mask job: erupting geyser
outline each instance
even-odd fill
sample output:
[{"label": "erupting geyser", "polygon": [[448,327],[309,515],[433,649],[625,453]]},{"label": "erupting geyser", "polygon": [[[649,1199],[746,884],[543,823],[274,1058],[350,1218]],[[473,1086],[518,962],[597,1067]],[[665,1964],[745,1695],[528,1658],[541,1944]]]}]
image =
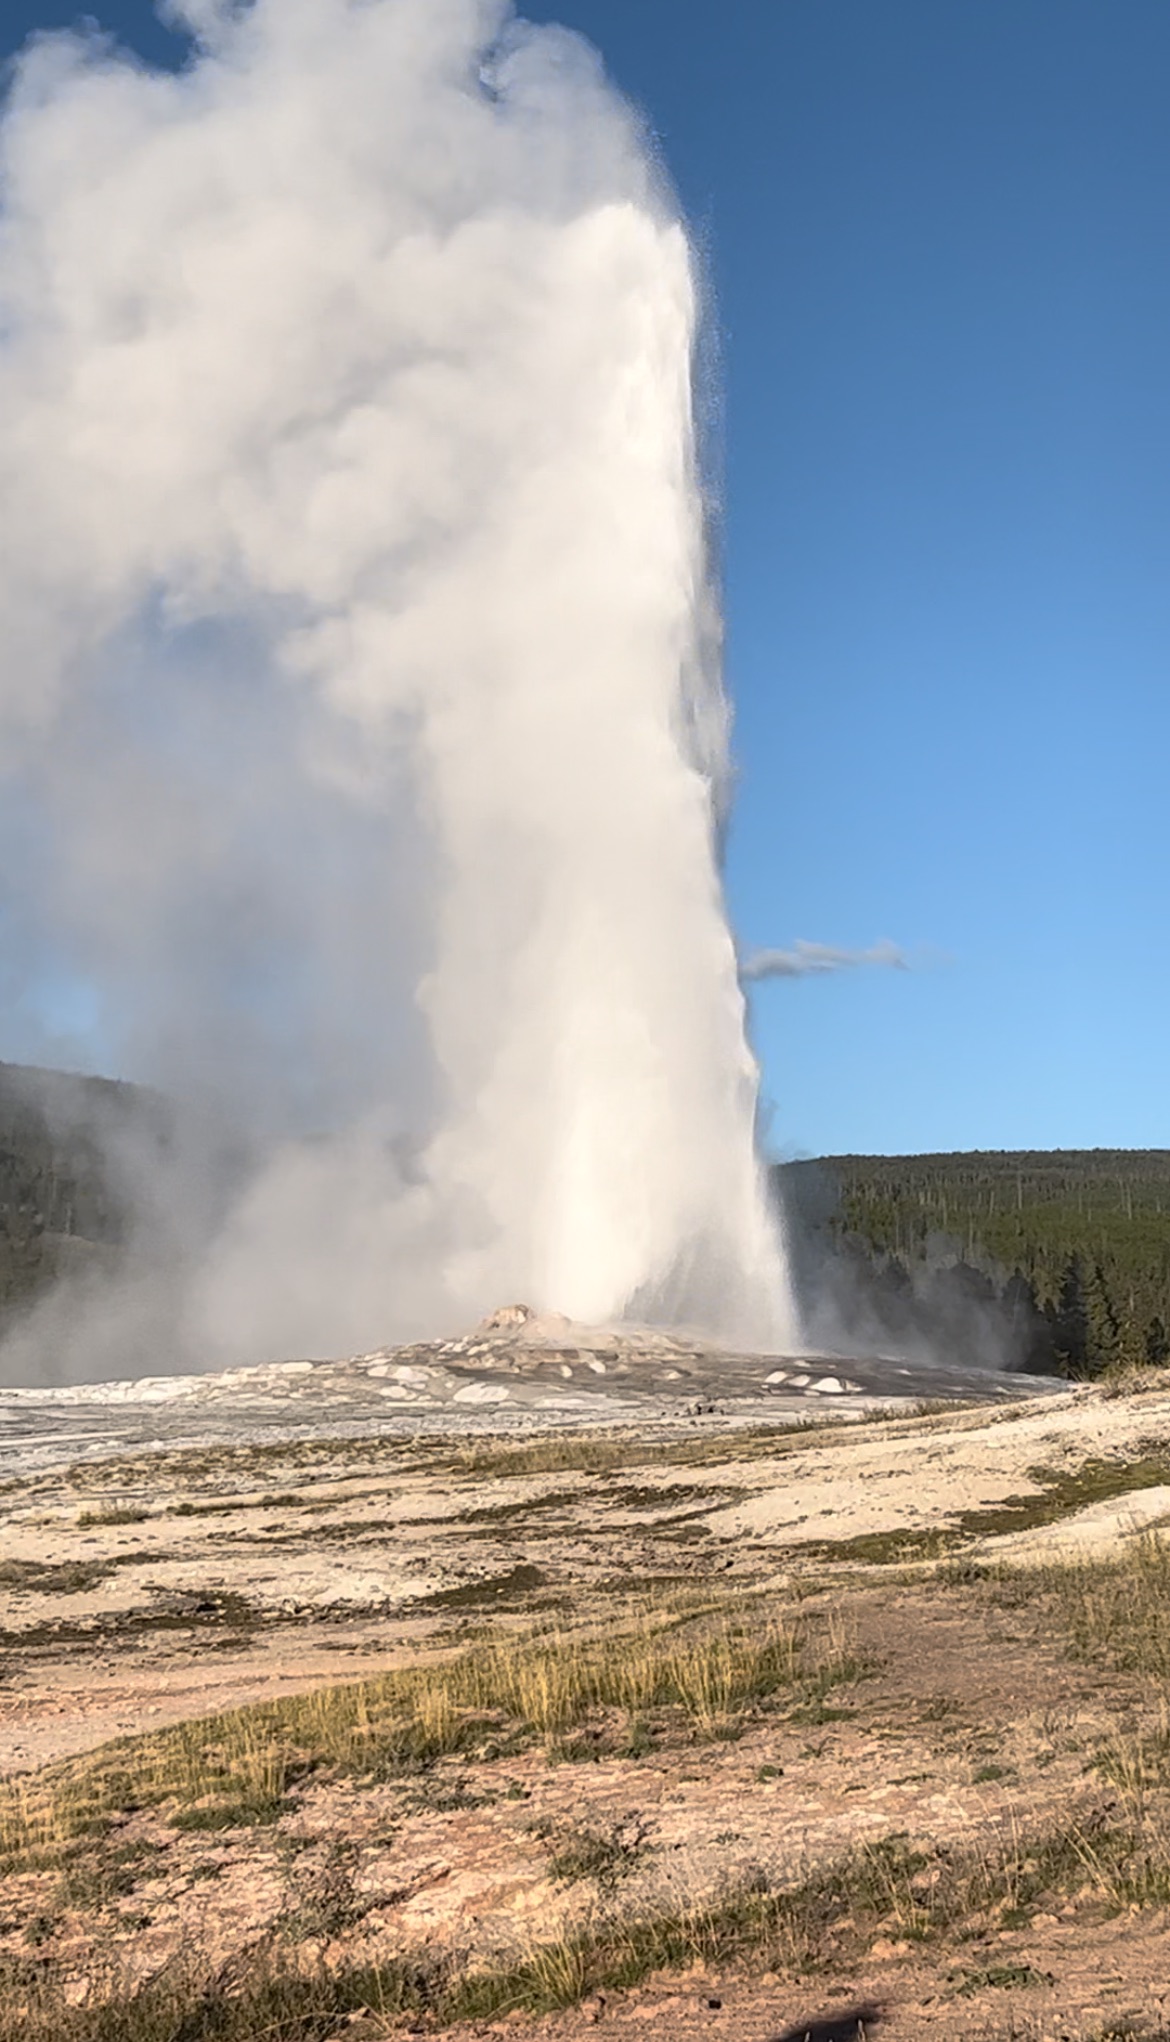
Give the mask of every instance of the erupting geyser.
[{"label": "erupting geyser", "polygon": [[155,1367],[339,1349],[466,1324],[513,1295],[586,1321],[626,1317],[688,1324],[732,1342],[779,1347],[793,1336],[783,1265],[753,1145],[756,1084],[716,857],[728,738],[691,407],[697,283],[686,233],[637,120],[576,36],[516,20],[502,0],[187,0],[199,54],[181,75],[148,72],[94,36],[44,38],[21,59],[4,122],[0,459],[4,914],[29,974],[102,1060],[196,1103],[192,1127],[159,1155],[124,1139],[116,1160],[141,1216],[131,1264],[65,1326],[80,1368],[126,1366],[126,1342],[151,1343]]}]

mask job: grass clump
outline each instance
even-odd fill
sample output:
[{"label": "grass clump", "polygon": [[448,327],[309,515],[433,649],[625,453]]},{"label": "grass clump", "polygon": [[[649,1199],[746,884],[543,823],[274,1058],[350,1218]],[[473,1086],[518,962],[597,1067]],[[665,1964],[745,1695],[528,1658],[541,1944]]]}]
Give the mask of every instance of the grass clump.
[{"label": "grass clump", "polygon": [[1154,1530],[1127,1540],[1115,1552],[1015,1566],[953,1562],[939,1577],[955,1588],[980,1594],[1007,1608],[1028,1610],[1042,1628],[1058,1630],[1074,1657],[1121,1672],[1149,1676],[1162,1690],[1170,1690],[1170,1541]]},{"label": "grass clump", "polygon": [[132,1893],[142,1877],[148,1874],[150,1860],[160,1854],[161,1846],[139,1842],[113,1847],[96,1844],[74,1849],[68,1854],[53,1896],[53,1904],[58,1910],[97,1911]]},{"label": "grass clump", "polygon": [[1128,1542],[1116,1556],[1027,1569],[1027,1584],[1061,1625],[1079,1657],[1112,1665],[1122,1671],[1151,1675],[1161,1684],[1170,1684],[1170,1544],[1154,1532]]},{"label": "grass clump", "polygon": [[663,1711],[684,1735],[714,1735],[736,1717],[785,1694],[798,1699],[861,1670],[837,1634],[754,1612],[714,1617],[657,1616],[636,1632],[588,1638],[573,1633],[476,1645],[439,1665],[406,1667],[364,1680],[261,1703],[114,1742],[0,1787],[0,1861],[13,1868],[35,1851],[60,1847],[76,1836],[101,1832],[115,1814],[144,1806],[174,1804],[174,1819],[189,1827],[215,1828],[237,1819],[268,1820],[299,1782],[316,1772],[372,1779],[424,1766],[447,1754],[494,1742],[495,1748],[560,1738],[591,1716],[629,1729],[653,1711]]},{"label": "grass clump", "polygon": [[172,1827],[184,1831],[208,1831],[259,1826],[276,1821],[289,1807],[286,1797],[279,1792],[266,1792],[260,1787],[253,1791],[233,1798],[216,1799],[177,1809],[170,1818]]},{"label": "grass clump", "polygon": [[1029,1963],[993,1964],[965,1972],[958,1981],[952,1984],[952,1992],[959,1997],[970,1997],[987,1988],[1016,1989],[1052,1985],[1054,1981],[1051,1974],[1041,1972]]},{"label": "grass clump", "polygon": [[560,1432],[504,1446],[492,1440],[472,1441],[443,1457],[443,1470],[458,1478],[475,1479],[576,1472],[599,1476],[655,1467],[689,1467],[748,1461],[791,1450],[811,1431],[826,1432],[831,1428],[824,1422],[810,1417],[772,1425],[719,1432],[712,1436],[647,1442],[645,1438]]},{"label": "grass clump", "polygon": [[27,1592],[73,1594],[86,1592],[108,1576],[119,1562],[111,1558],[101,1561],[72,1561],[55,1564],[19,1559],[0,1560],[0,1588]]},{"label": "grass clump", "polygon": [[62,1978],[52,1967],[34,1961],[0,1966],[0,2042],[254,2042],[261,2036],[284,2042],[323,2042],[348,2030],[355,2015],[368,2011],[386,2022],[406,2013],[430,2012],[441,1991],[439,1975],[423,1962],[343,1972],[306,1971],[264,1949],[210,1977],[175,1967],[136,1990],[122,1989],[114,1978],[96,1985],[82,2005],[70,2004]]},{"label": "grass clump", "polygon": [[562,1837],[549,1865],[550,1876],[563,1885],[592,1880],[602,1891],[611,1891],[636,1869],[648,1850],[649,1826],[636,1816],[603,1829],[582,1825]]},{"label": "grass clump", "polygon": [[151,1514],[146,1508],[132,1505],[82,1510],[77,1520],[78,1527],[84,1529],[113,1527],[146,1522]]}]

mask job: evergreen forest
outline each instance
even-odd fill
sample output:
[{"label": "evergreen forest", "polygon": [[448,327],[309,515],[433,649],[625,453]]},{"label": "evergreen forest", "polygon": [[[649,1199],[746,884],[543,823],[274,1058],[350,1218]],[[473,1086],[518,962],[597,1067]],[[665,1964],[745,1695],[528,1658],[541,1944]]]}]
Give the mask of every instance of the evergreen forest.
[{"label": "evergreen forest", "polygon": [[917,1330],[927,1340],[953,1323],[966,1360],[989,1361],[998,1342],[1000,1365],[1092,1377],[1114,1369],[1166,1362],[1170,1352],[1170,1150],[981,1152],[894,1157],[842,1156],[780,1166],[775,1179],[786,1211],[799,1284],[811,1292],[822,1279],[844,1318],[863,1330],[867,1315],[892,1338]]}]

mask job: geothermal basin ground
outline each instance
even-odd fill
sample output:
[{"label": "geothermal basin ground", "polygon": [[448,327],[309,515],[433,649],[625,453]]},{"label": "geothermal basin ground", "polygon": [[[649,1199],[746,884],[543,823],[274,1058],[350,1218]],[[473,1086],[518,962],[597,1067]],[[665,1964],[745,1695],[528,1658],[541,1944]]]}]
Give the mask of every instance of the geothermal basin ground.
[{"label": "geothermal basin ground", "polygon": [[1170,2021],[1170,1544],[1170,1374],[1109,1386],[892,1374],[895,1363],[712,1356],[695,1342],[567,1327],[511,1313],[463,1341],[228,1376],[1,1395],[0,1765],[0,2035],[40,2039],[447,2034],[452,2036],[814,2038],[1096,2038],[1164,2034]]}]

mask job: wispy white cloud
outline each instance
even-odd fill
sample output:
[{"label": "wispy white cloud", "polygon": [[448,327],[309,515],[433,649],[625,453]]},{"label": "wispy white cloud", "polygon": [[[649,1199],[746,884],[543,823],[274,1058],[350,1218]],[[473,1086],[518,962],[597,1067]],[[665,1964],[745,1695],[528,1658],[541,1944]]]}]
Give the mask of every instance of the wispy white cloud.
[{"label": "wispy white cloud", "polygon": [[789,949],[765,948],[750,952],[740,965],[740,976],[743,981],[758,981],[771,978],[800,978],[868,966],[908,970],[911,962],[905,952],[891,941],[884,939],[864,949],[851,949],[798,939]]}]

